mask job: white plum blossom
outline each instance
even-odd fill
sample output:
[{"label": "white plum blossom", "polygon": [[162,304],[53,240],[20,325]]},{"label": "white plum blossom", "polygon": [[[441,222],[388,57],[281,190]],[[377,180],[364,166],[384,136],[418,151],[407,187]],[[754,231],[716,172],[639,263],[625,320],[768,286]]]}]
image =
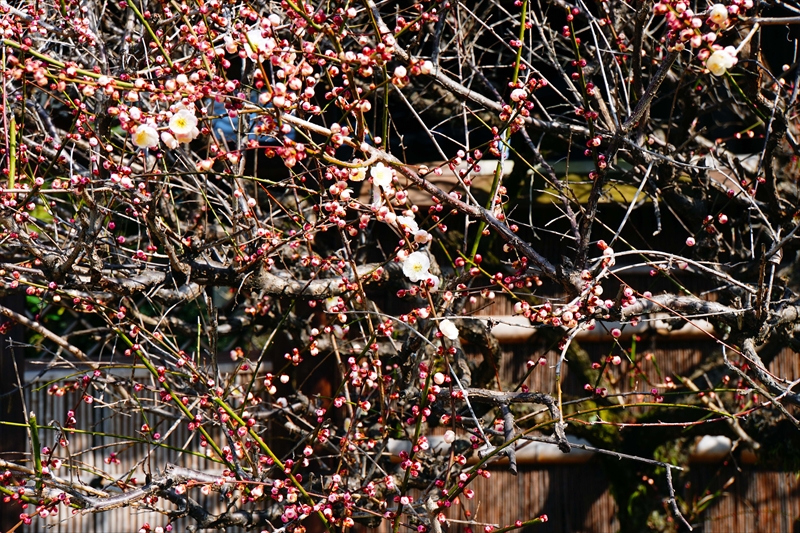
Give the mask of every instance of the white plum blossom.
[{"label": "white plum blossom", "polygon": [[430,265],[430,261],[427,255],[422,252],[417,251],[408,255],[403,264],[403,274],[413,282],[417,282],[425,280],[431,277],[429,271]]},{"label": "white plum blossom", "polygon": [[178,148],[180,143],[170,132],[163,131],[160,136],[162,141],[168,149],[174,150]]},{"label": "white plum blossom", "polygon": [[400,229],[406,230],[410,233],[416,233],[419,229],[418,225],[413,217],[405,216],[396,216],[396,223],[402,228]]},{"label": "white plum blossom", "polygon": [[349,177],[350,181],[359,182],[363,181],[366,177],[366,168],[362,167],[350,170],[350,175]]},{"label": "white plum blossom", "polygon": [[448,444],[452,444],[455,440],[456,435],[455,435],[454,431],[450,430],[447,430],[444,434],[443,438],[444,442]]},{"label": "white plum blossom", "polygon": [[718,3],[713,5],[708,11],[708,16],[711,21],[712,22],[717,25],[721,25],[728,20],[728,10],[726,6]]},{"label": "white plum blossom", "polygon": [[444,319],[439,322],[438,327],[443,336],[451,340],[455,340],[459,337],[459,333],[458,329],[454,323],[448,319]]},{"label": "white plum blossom", "polygon": [[186,108],[182,108],[169,119],[169,128],[177,137],[190,135],[197,127],[198,122],[197,118],[192,111]]},{"label": "white plum blossom", "polygon": [[261,29],[257,28],[247,32],[246,37],[247,41],[244,46],[248,59],[255,60],[261,55],[269,55],[276,46],[276,42],[274,38],[270,37],[263,37]]},{"label": "white plum blossom", "polygon": [[234,39],[230,35],[226,35],[224,38],[225,47],[225,51],[230,54],[236,54],[238,50],[238,45]]},{"label": "white plum blossom", "polygon": [[149,124],[142,124],[137,126],[135,131],[133,132],[132,141],[135,146],[142,149],[147,149],[156,147],[159,143],[159,135],[155,127]]},{"label": "white plum blossom", "polygon": [[528,94],[526,90],[522,89],[516,89],[511,92],[510,97],[512,101],[517,102],[518,102],[527,98]]},{"label": "white plum blossom", "polygon": [[327,311],[331,311],[338,308],[340,304],[340,298],[339,296],[336,296],[328,298],[325,301],[325,306]]},{"label": "white plum blossom", "polygon": [[425,230],[420,229],[414,232],[414,242],[421,244],[429,243],[432,239],[432,236]]},{"label": "white plum blossom", "polygon": [[437,291],[440,285],[440,281],[439,277],[432,274],[428,274],[430,275],[426,279],[426,283],[431,291]]},{"label": "white plum blossom", "polygon": [[728,69],[732,68],[737,63],[736,52],[733,47],[726,47],[725,49],[717,50],[710,55],[706,62],[706,68],[715,76],[723,76]]},{"label": "white plum blossom", "polygon": [[615,253],[612,247],[606,247],[603,251],[603,255],[604,259],[603,262],[604,266],[613,266],[615,263]]},{"label": "white plum blossom", "polygon": [[198,120],[194,113],[194,109],[183,105],[179,104],[173,108],[174,112],[169,122],[169,127],[175,139],[180,143],[188,143],[194,140],[200,133],[198,126]]},{"label": "white plum blossom", "polygon": [[194,140],[200,133],[199,129],[195,127],[191,132],[185,135],[176,135],[177,140],[182,143],[188,143]]},{"label": "white plum blossom", "polygon": [[379,162],[371,168],[370,173],[374,184],[379,186],[386,191],[391,185],[393,176],[391,168],[385,166],[382,162]]},{"label": "white plum blossom", "polygon": [[425,75],[429,75],[434,70],[434,66],[432,62],[428,60],[424,61],[420,64],[420,72]]}]

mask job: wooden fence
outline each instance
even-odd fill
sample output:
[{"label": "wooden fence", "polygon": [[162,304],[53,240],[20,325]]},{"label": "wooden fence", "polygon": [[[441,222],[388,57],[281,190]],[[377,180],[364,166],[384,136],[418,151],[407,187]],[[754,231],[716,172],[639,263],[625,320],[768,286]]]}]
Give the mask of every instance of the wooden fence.
[{"label": "wooden fence", "polygon": [[[453,515],[448,531],[464,531],[469,526],[476,533],[483,531],[479,524],[508,525],[519,519],[546,514],[550,521],[532,529],[538,532],[612,533],[618,530],[617,506],[602,467],[596,458],[580,464],[522,464],[518,476],[513,476],[501,467],[494,468],[490,479],[479,478],[475,487],[476,497],[461,508],[472,514]],[[149,471],[170,462],[191,468],[205,469],[208,463],[198,456],[202,451],[182,420],[151,419],[173,450],[121,437],[138,435],[143,421],[141,415],[113,413],[104,403],[103,395],[97,395],[93,404],[84,403],[77,394],[69,393],[61,397],[48,394],[45,382],[66,378],[66,372],[39,375],[35,366],[25,372],[28,383],[38,378],[39,386],[28,388],[25,400],[27,411],[35,411],[40,422],[46,424],[53,420],[64,421],[67,410],[74,410],[80,427],[91,432],[70,437],[69,452],[75,459],[81,481],[106,486],[109,481],[101,479],[94,473],[101,469],[124,481],[130,474],[141,484]],[[795,472],[771,471],[740,465],[729,459],[726,463],[692,465],[685,486],[675,488],[684,499],[697,502],[706,497],[711,503],[695,524],[703,533],[800,532],[800,483]],[[135,509],[116,509],[102,514],[51,517],[47,523],[53,533],[93,532],[118,533],[136,532],[147,522],[153,527],[166,524],[166,518],[155,512]],[[716,346],[712,340],[675,341],[665,338],[646,347],[654,356],[642,368],[648,379],[661,380],[666,376],[683,375],[702,362]],[[523,344],[506,344],[500,374],[502,381],[513,382],[521,377],[527,359],[548,354],[547,348],[534,337]],[[770,365],[770,371],[792,380],[800,378],[800,357],[786,349]],[[553,393],[553,370],[545,366],[536,369],[529,383],[532,389]],[[583,347],[596,360],[608,353],[611,344],[600,342],[584,342]],[[579,394],[583,386],[566,370],[565,393]],[[646,379],[632,383],[622,380],[623,390],[650,390]],[[219,500],[209,497],[206,502],[208,509],[216,513],[224,508]],[[180,519],[174,526],[174,531],[182,531],[188,523]],[[114,451],[119,462],[106,464]],[[42,444],[55,437],[55,433],[48,433]],[[69,469],[63,468],[57,474],[67,477]],[[629,464],[620,463],[619,468],[634,468]],[[135,465],[132,458],[147,458]],[[34,530],[42,530],[42,522],[38,521]]]}]

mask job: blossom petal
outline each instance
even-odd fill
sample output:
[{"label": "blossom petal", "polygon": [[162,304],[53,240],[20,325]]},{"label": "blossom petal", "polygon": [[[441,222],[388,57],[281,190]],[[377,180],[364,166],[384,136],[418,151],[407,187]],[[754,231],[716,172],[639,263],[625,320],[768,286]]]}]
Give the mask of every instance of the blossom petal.
[{"label": "blossom petal", "polygon": [[456,340],[459,336],[459,332],[457,326],[453,322],[448,319],[444,319],[439,322],[438,327],[443,336],[451,340]]}]

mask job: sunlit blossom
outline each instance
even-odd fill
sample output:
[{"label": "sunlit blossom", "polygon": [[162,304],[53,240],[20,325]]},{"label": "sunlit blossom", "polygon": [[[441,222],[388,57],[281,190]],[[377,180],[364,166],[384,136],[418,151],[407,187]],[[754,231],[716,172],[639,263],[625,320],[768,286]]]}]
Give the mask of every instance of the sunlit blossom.
[{"label": "sunlit blossom", "polygon": [[224,39],[225,47],[225,51],[230,54],[235,54],[238,50],[238,45],[234,39],[230,36],[225,36]]},{"label": "sunlit blossom", "polygon": [[350,181],[359,182],[363,181],[366,177],[366,167],[361,167],[356,169],[351,169],[349,177]]},{"label": "sunlit blossom", "polygon": [[255,60],[260,55],[269,55],[275,47],[276,45],[275,39],[271,37],[263,37],[261,29],[257,28],[247,32],[246,37],[247,41],[244,46],[248,59]]},{"label": "sunlit blossom", "polygon": [[135,146],[142,149],[147,149],[156,147],[159,143],[159,135],[156,129],[152,126],[148,124],[142,124],[137,126],[135,131],[133,132],[132,141]]},{"label": "sunlit blossom", "polygon": [[713,52],[706,62],[706,68],[715,76],[723,76],[727,70],[733,67],[737,61],[735,49],[732,47],[727,47],[724,49]]},{"label": "sunlit blossom", "polygon": [[518,102],[527,98],[528,94],[526,90],[522,89],[516,89],[511,92],[510,97],[512,101],[517,102]]},{"label": "sunlit blossom", "polygon": [[396,222],[402,229],[406,230],[410,233],[416,233],[419,229],[418,225],[413,217],[403,216],[396,216]]},{"label": "sunlit blossom", "polygon": [[438,328],[442,335],[447,338],[451,340],[456,340],[459,336],[459,332],[457,326],[453,322],[448,319],[443,319],[438,324]]},{"label": "sunlit blossom", "polygon": [[715,4],[709,9],[708,14],[710,20],[715,24],[720,25],[728,20],[728,10],[726,6],[722,4]]},{"label": "sunlit blossom", "polygon": [[419,229],[414,234],[414,241],[417,243],[424,244],[432,240],[432,236],[425,230]]},{"label": "sunlit blossom", "polygon": [[181,135],[175,135],[175,137],[179,142],[184,143],[189,143],[195,139],[200,133],[199,129],[195,127],[189,133]]},{"label": "sunlit blossom", "polygon": [[346,334],[346,332],[344,328],[337,324],[336,323],[333,327],[333,333],[336,338],[343,339]]},{"label": "sunlit blossom", "polygon": [[428,257],[425,253],[417,251],[408,255],[403,264],[403,274],[413,282],[417,282],[425,280],[430,277],[429,271],[430,265],[430,261]]},{"label": "sunlit blossom", "polygon": [[385,190],[391,186],[393,176],[391,168],[385,166],[382,162],[379,162],[370,169],[370,174],[373,179],[373,183]]},{"label": "sunlit blossom", "polygon": [[161,140],[165,145],[169,149],[173,150],[179,147],[179,141],[169,132],[165,131],[161,133]]},{"label": "sunlit blossom", "polygon": [[170,118],[169,125],[170,130],[177,136],[186,136],[192,133],[197,127],[198,122],[197,118],[191,110],[183,108]]},{"label": "sunlit blossom", "polygon": [[336,296],[328,298],[325,301],[325,306],[327,311],[332,311],[338,309],[338,308],[340,304],[340,297]]}]

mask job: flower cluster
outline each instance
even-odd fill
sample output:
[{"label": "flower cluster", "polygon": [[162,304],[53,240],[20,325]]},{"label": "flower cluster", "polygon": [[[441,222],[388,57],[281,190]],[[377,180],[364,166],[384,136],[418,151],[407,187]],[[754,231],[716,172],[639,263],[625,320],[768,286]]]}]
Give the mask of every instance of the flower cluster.
[{"label": "flower cluster", "polygon": [[[198,120],[192,108],[181,103],[173,107],[168,123],[168,127],[159,136],[155,122],[151,120],[145,123],[135,124],[131,127],[132,141],[135,146],[142,149],[151,149],[159,146],[159,138],[168,149],[177,149],[180,143],[188,143],[194,140],[200,133],[198,126]],[[128,117],[141,117],[142,115],[138,108],[133,108],[128,111]],[[134,113],[133,109],[138,109]]]},{"label": "flower cluster", "polygon": [[437,290],[439,283],[439,278],[429,272],[431,264],[427,254],[419,251],[415,251],[408,255],[403,262],[403,273],[412,282],[419,282],[424,281],[427,287]]},{"label": "flower cluster", "polygon": [[380,162],[370,168],[370,175],[372,178],[374,184],[384,190],[387,190],[391,188],[393,177],[393,172],[391,168],[386,166],[381,162]]},{"label": "flower cluster", "polygon": [[732,47],[723,47],[715,43],[722,33],[736,23],[738,15],[753,7],[753,0],[734,0],[728,5],[718,3],[713,5],[704,13],[695,13],[684,0],[666,0],[654,4],[654,13],[664,15],[668,25],[667,39],[673,50],[681,51],[688,44],[691,48],[700,49],[697,54],[698,59],[705,62],[706,68],[715,76],[721,76],[736,64],[736,50]]},{"label": "flower cluster", "polygon": [[736,50],[730,46],[723,49],[715,49],[706,61],[706,68],[715,76],[722,76],[737,63]]}]

